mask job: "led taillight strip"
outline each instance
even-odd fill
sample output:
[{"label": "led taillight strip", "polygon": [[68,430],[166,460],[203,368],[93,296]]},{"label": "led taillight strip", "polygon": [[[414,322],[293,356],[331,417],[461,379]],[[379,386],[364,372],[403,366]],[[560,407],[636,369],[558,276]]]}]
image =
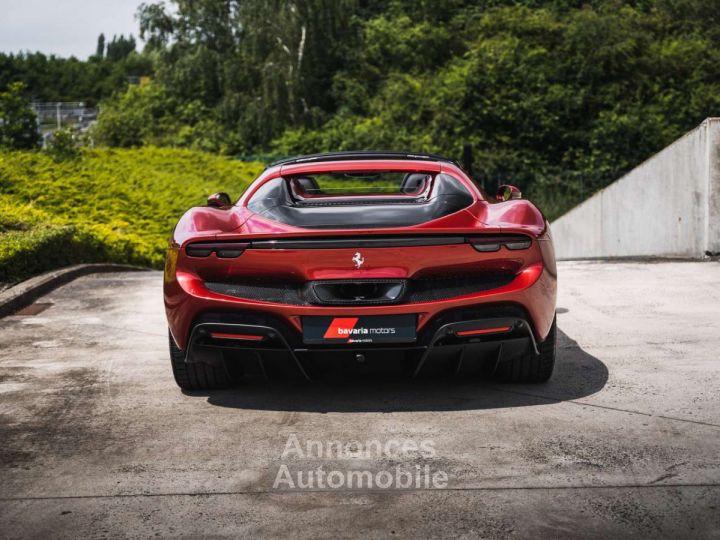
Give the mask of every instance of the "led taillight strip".
[{"label": "led taillight strip", "polygon": [[211,338],[220,339],[229,339],[251,341],[261,341],[266,337],[261,335],[243,334],[224,333],[218,332],[213,332],[210,334]]},{"label": "led taillight strip", "polygon": [[455,334],[460,337],[498,333],[503,333],[508,332],[513,328],[509,326],[505,326],[503,327],[487,328],[470,330],[464,331],[459,331]]},{"label": "led taillight strip", "polygon": [[532,244],[531,238],[521,235],[505,236],[468,237],[467,240],[477,251],[484,252],[492,252],[499,251],[502,245],[511,250],[521,250],[530,248]]},{"label": "led taillight strip", "polygon": [[218,258],[234,258],[239,256],[251,245],[247,242],[197,242],[188,245],[185,249],[188,256],[195,257],[208,257],[211,253],[215,252]]}]

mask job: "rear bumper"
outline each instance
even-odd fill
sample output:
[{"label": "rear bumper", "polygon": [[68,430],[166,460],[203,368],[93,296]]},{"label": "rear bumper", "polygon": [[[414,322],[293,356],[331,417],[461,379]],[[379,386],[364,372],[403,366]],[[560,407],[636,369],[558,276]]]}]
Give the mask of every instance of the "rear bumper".
[{"label": "rear bumper", "polygon": [[[202,324],[236,324],[260,327],[265,326],[282,336],[287,343],[279,348],[292,351],[310,349],[302,344],[302,328],[301,317],[313,315],[328,316],[347,316],[417,314],[417,347],[429,349],[437,331],[445,324],[509,317],[515,319],[515,323],[524,322],[528,338],[534,343],[543,341],[549,332],[555,312],[556,290],[556,276],[540,262],[524,268],[511,283],[498,288],[449,299],[422,303],[353,307],[302,305],[292,305],[250,300],[227,296],[210,291],[198,275],[182,271],[166,277],[164,292],[166,311],[170,330],[178,346],[184,350],[188,349],[194,331]],[[358,344],[336,346],[345,352],[359,350]],[[312,351],[325,351],[327,347],[313,347]],[[476,343],[483,344],[485,339],[476,338]],[[403,351],[413,347],[404,344]]]},{"label": "rear bumper", "polygon": [[[509,307],[504,310],[508,316],[500,316],[482,319],[466,318],[473,316],[472,312],[460,312],[441,318],[419,335],[416,343],[392,345],[336,345],[308,346],[300,343],[279,323],[266,320],[250,323],[255,318],[251,313],[241,317],[225,314],[206,314],[192,329],[186,349],[186,361],[213,363],[223,360],[227,353],[245,352],[236,361],[244,362],[243,372],[257,372],[266,378],[270,368],[268,364],[280,362],[284,367],[293,366],[296,373],[309,380],[325,358],[334,358],[333,363],[343,357],[364,363],[367,357],[377,358],[383,355],[397,359],[399,354],[409,362],[407,371],[413,376],[442,369],[456,374],[486,370],[494,371],[499,363],[526,353],[531,350],[537,353],[537,344],[529,323],[518,308]],[[230,320],[244,320],[247,322],[227,322]]]}]

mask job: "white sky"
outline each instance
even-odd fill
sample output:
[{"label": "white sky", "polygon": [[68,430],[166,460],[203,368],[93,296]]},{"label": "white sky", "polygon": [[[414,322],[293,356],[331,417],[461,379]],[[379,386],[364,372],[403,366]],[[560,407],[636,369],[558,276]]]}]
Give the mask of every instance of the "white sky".
[{"label": "white sky", "polygon": [[0,51],[5,53],[25,51],[40,51],[44,53],[67,57],[72,55],[83,60],[95,52],[98,34],[104,33],[108,42],[114,34],[133,34],[140,48],[138,24],[134,16],[137,8],[143,0],[0,0]]}]

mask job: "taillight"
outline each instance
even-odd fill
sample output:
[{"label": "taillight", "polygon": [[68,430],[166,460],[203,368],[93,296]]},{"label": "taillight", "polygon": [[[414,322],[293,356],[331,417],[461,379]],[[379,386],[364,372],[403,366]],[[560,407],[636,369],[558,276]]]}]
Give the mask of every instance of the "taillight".
[{"label": "taillight", "polygon": [[185,249],[188,256],[195,257],[207,257],[214,252],[218,258],[235,258],[241,255],[250,244],[246,242],[196,242],[188,245]]},{"label": "taillight", "polygon": [[210,335],[211,338],[218,339],[227,339],[249,341],[261,341],[265,339],[264,335],[246,334],[227,333],[221,332],[212,332]]},{"label": "taillight", "polygon": [[482,328],[470,330],[458,331],[455,332],[456,336],[463,337],[481,335],[500,333],[506,333],[512,330],[512,326],[502,326],[504,327]]},{"label": "taillight", "polygon": [[508,250],[519,250],[528,249],[532,244],[532,240],[528,237],[521,235],[489,236],[484,236],[468,237],[467,240],[478,252],[495,252],[500,250],[501,246],[505,246]]},{"label": "taillight", "polygon": [[501,243],[490,239],[472,239],[468,239],[472,245],[477,251],[484,252],[492,252],[497,251],[501,248]]},{"label": "taillight", "polygon": [[504,244],[508,249],[513,250],[517,250],[528,249],[531,245],[531,239],[511,242],[507,242]]}]

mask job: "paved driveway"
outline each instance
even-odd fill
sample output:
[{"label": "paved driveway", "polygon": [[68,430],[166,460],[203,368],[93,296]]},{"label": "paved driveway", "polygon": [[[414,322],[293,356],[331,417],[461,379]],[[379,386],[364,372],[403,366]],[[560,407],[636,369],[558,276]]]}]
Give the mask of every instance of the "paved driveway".
[{"label": "paved driveway", "polygon": [[[0,537],[96,536],[266,536],[284,534],[296,537],[464,536],[469,537],[589,536],[720,537],[720,265],[716,263],[562,263],[558,308],[560,337],[557,373],[546,385],[504,385],[456,380],[392,382],[375,379],[353,383],[258,383],[228,391],[185,395],[175,385],[170,372],[159,273],[100,274],[79,279],[39,300],[53,305],[36,315],[0,319]],[[390,477],[395,487],[401,474],[412,474],[412,489],[385,489],[376,485]],[[376,486],[358,489],[348,483],[349,472],[368,473]],[[319,470],[325,474],[325,485],[318,485]]]}]

